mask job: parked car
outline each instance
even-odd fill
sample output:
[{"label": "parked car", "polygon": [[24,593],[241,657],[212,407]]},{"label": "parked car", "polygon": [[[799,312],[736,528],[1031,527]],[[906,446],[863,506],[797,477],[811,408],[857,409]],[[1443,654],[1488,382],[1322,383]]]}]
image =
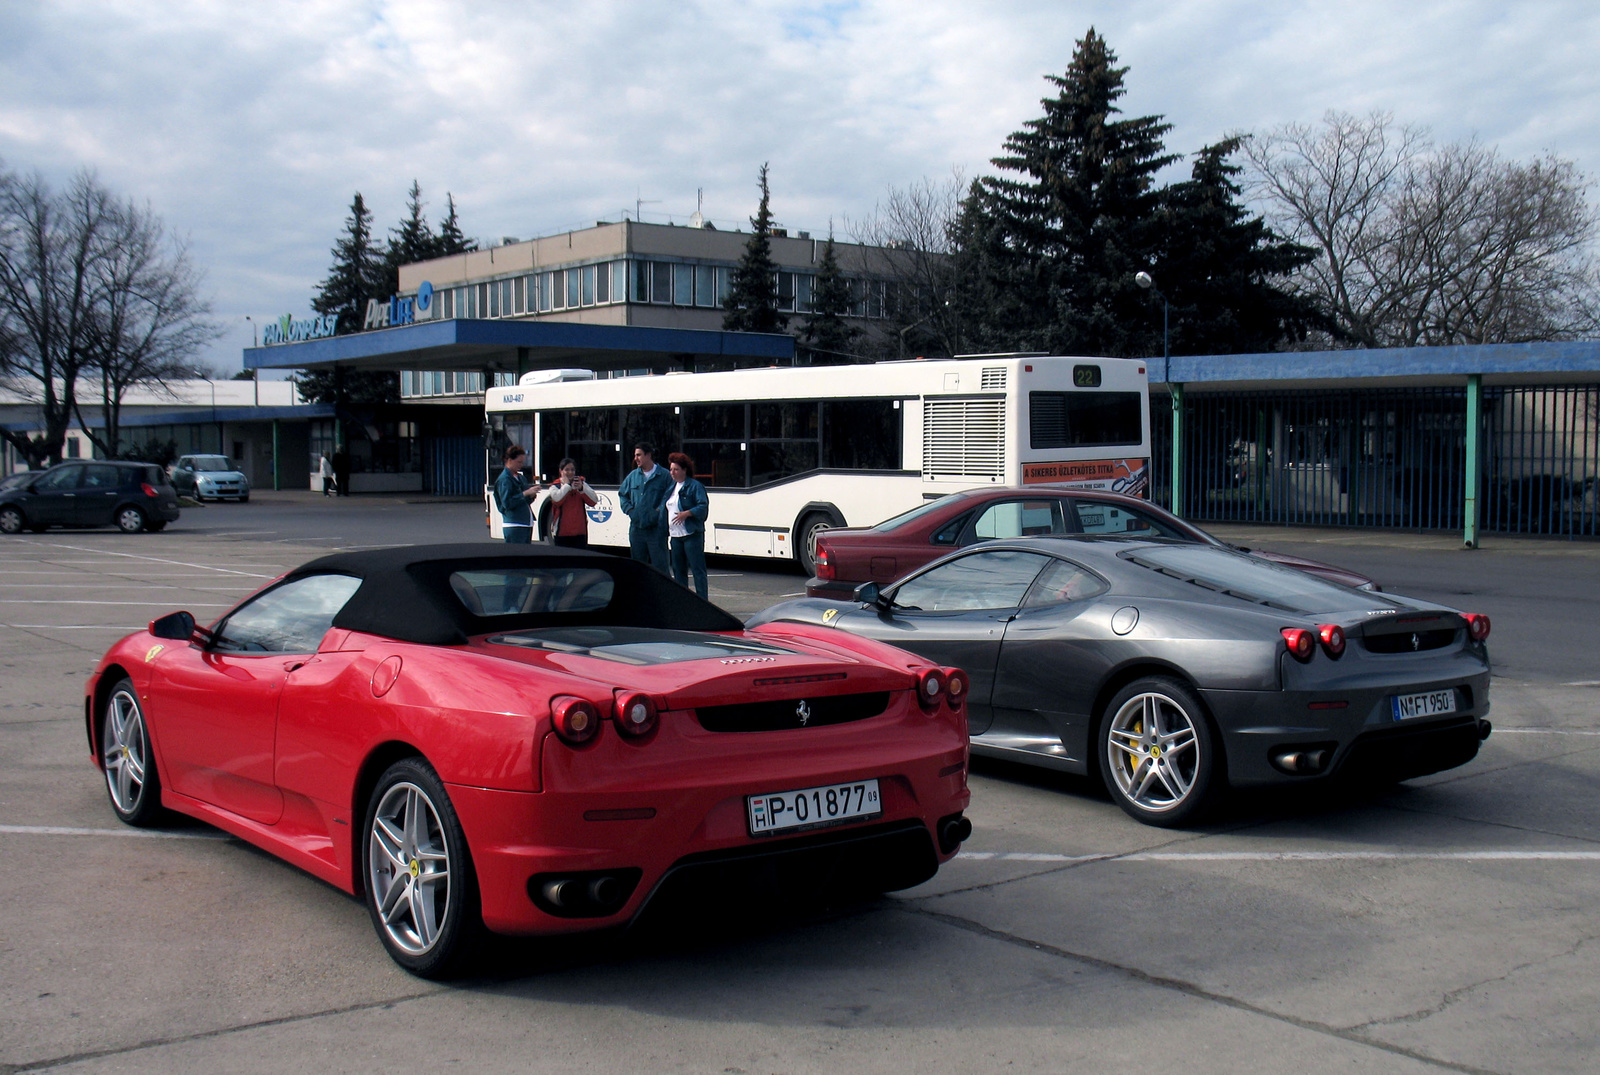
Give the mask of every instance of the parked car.
[{"label": "parked car", "polygon": [[31,480],[0,492],[0,533],[15,534],[27,528],[39,532],[51,526],[116,526],[125,533],[160,530],[180,516],[177,495],[158,465],[116,461],[65,462],[42,472],[33,472]]},{"label": "parked car", "polygon": [[1472,759],[1489,731],[1489,619],[1416,599],[1359,591],[1228,548],[1171,540],[1101,537],[1067,541],[1045,538],[990,542],[956,552],[884,588],[863,583],[853,604],[807,599],[776,605],[746,622],[749,630],[768,630],[778,622],[828,625],[842,634],[885,640],[937,663],[963,667],[971,676],[968,709],[973,752],[1079,773],[1099,773],[1114,799],[1133,817],[1156,826],[1193,822],[1229,787],[1316,782],[1344,773],[1397,781],[1458,766]]},{"label": "parked car", "polygon": [[643,565],[583,549],[465,545],[362,551],[318,558],[275,581],[202,630],[187,611],[167,615],[111,647],[86,685],[87,734],[117,817],[135,827],[156,823],[163,806],[208,821],[365,900],[380,940],[400,966],[425,977],[453,971],[482,931],[547,936],[622,925],[680,886],[713,877],[711,898],[756,906],[740,877],[778,877],[786,900],[809,893],[815,900],[908,887],[930,878],[967,835],[965,675],[873,641],[799,623],[748,631],[733,617]]},{"label": "parked car", "polygon": [[232,459],[223,455],[194,454],[180,457],[171,469],[171,483],[181,494],[192,496],[196,501],[233,499],[243,502],[249,501],[250,487],[248,479],[235,465]]},{"label": "parked car", "polygon": [[28,484],[42,476],[44,471],[25,470],[13,473],[0,478],[0,494]]},{"label": "parked car", "polygon": [[1163,538],[1234,549],[1273,562],[1284,564],[1341,584],[1374,591],[1382,589],[1376,582],[1358,573],[1314,560],[1233,546],[1144,499],[1116,493],[1085,490],[1068,486],[1041,485],[975,489],[941,497],[872,527],[829,529],[817,536],[815,549],[816,575],[807,582],[807,596],[848,599],[859,583],[873,581],[883,585],[949,552],[985,540],[1040,536],[1075,537],[1112,534]]}]

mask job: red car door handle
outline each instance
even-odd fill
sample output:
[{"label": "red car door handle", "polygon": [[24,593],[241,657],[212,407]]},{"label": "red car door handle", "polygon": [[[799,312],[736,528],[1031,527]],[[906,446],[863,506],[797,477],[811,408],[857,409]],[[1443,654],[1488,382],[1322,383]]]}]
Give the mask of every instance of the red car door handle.
[{"label": "red car door handle", "polygon": [[306,658],[299,658],[285,662],[284,667],[287,672],[292,672],[304,666],[317,661],[317,657],[308,657]]}]

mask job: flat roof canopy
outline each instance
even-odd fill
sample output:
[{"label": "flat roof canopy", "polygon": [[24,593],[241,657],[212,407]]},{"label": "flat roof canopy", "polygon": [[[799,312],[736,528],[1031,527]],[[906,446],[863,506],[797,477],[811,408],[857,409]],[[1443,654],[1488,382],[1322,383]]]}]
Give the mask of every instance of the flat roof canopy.
[{"label": "flat roof canopy", "polygon": [[1196,356],[1171,356],[1169,373],[1159,356],[1146,360],[1151,385],[1175,381],[1200,390],[1304,389],[1461,386],[1468,374],[1481,374],[1486,385],[1568,384],[1600,382],[1600,341],[1548,342]]},{"label": "flat roof canopy", "polygon": [[717,359],[744,360],[744,364],[776,363],[793,359],[796,341],[789,335],[531,321],[452,319],[266,347],[255,347],[244,350],[245,369],[329,369],[336,366],[354,370],[442,370],[524,372],[529,370],[574,367],[601,370],[630,369]]}]

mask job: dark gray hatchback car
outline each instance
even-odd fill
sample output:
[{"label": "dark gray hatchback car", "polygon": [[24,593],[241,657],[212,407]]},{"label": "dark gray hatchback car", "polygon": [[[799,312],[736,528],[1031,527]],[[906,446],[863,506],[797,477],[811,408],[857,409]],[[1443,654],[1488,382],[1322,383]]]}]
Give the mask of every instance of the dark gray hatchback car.
[{"label": "dark gray hatchback car", "polygon": [[39,532],[51,526],[115,526],[127,534],[160,530],[180,516],[177,494],[158,465],[115,461],[65,462],[38,474],[32,480],[0,493],[0,533],[15,534],[27,528]]}]

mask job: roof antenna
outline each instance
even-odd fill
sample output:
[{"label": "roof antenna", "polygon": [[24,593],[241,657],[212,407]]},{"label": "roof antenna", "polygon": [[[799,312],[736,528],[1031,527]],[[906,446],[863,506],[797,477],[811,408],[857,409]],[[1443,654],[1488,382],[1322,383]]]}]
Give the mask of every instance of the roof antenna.
[{"label": "roof antenna", "polygon": [[703,188],[697,188],[697,211],[692,215],[689,226],[693,228],[701,228],[704,226],[703,205]]}]

